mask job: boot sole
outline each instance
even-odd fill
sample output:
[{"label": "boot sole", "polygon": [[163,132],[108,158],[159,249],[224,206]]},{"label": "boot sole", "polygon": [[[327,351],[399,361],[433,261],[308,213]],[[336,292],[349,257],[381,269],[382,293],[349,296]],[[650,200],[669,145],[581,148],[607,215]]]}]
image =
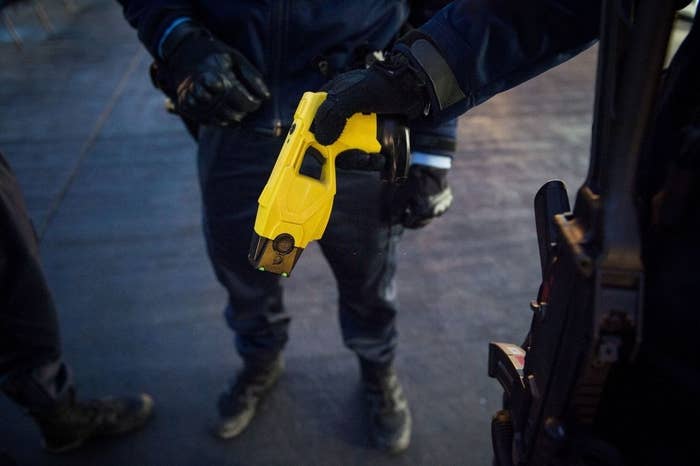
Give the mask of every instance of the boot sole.
[{"label": "boot sole", "polygon": [[227,440],[239,436],[248,426],[254,417],[257,410],[257,406],[249,412],[249,414],[242,416],[235,427],[228,428],[224,425],[220,425],[215,428],[214,433],[215,436],[221,439]]},{"label": "boot sole", "polygon": [[270,383],[264,390],[252,410],[242,418],[238,425],[233,428],[227,429],[225,426],[226,423],[220,421],[215,427],[212,432],[215,437],[226,440],[239,436],[248,426],[256,414],[259,405],[269,394],[276,386],[284,371],[284,363],[279,363],[281,364]]},{"label": "boot sole", "polygon": [[374,439],[374,447],[391,455],[396,455],[402,453],[409,447],[411,438],[412,428],[412,417],[409,409],[407,417],[406,427],[400,437],[394,442],[390,443],[380,442]]}]

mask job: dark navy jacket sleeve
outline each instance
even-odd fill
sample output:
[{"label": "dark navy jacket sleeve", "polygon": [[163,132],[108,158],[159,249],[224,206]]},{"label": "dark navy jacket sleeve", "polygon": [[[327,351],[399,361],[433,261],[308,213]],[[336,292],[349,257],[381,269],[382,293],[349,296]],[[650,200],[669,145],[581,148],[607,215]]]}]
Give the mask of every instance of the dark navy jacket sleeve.
[{"label": "dark navy jacket sleeve", "polygon": [[191,1],[185,0],[118,0],[123,7],[124,11],[124,15],[128,21],[138,32],[139,38],[153,56],[158,58],[158,45],[163,34],[172,23],[178,18],[194,16],[194,8]]},{"label": "dark navy jacket sleeve", "polygon": [[[456,117],[498,93],[513,87],[572,57],[592,44],[598,37],[602,0],[455,0],[436,14],[418,30],[428,36],[454,75],[461,91],[457,90],[458,99],[451,99],[448,106],[432,105],[430,119],[441,121]],[[410,45],[398,43],[397,49],[411,54]]]},{"label": "dark navy jacket sleeve", "polygon": [[409,0],[410,12],[408,21],[411,27],[419,27],[426,23],[431,18],[441,9],[451,2],[451,0]]},{"label": "dark navy jacket sleeve", "polygon": [[[416,159],[415,152],[452,158],[456,150],[457,138],[457,120],[453,119],[435,124],[428,121],[416,121],[411,123],[411,147],[414,154],[414,162]],[[409,0],[410,14],[408,21],[411,27],[419,27],[424,24],[446,5],[450,3],[450,0]],[[424,162],[417,162],[424,164],[431,164]]]}]

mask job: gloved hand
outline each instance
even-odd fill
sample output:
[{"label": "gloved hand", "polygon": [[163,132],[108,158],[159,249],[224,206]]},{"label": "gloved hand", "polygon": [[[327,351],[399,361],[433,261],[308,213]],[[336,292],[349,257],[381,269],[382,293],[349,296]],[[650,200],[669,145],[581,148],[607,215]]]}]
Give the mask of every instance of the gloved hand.
[{"label": "gloved hand", "polygon": [[214,124],[223,126],[241,121],[247,114],[256,110],[261,106],[262,100],[271,97],[259,71],[239,52],[216,39],[205,29],[192,22],[187,22],[176,27],[166,38],[162,45],[162,57],[170,77],[172,88],[176,89],[175,110],[183,116],[202,124]]},{"label": "gloved hand", "polygon": [[392,200],[391,209],[393,222],[400,223],[406,228],[415,229],[424,227],[435,218],[440,216],[450,208],[453,198],[452,192],[447,182],[447,169],[437,168],[424,165],[411,165],[407,182],[403,185],[398,187]]},{"label": "gloved hand", "polygon": [[390,52],[384,61],[376,61],[367,69],[355,70],[339,75],[324,86],[328,96],[316,113],[312,128],[318,142],[324,145],[332,144],[341,134],[347,119],[354,114],[361,112],[400,115],[412,120],[428,112],[430,99],[427,88],[427,78],[424,73],[410,63],[404,55],[398,52]]}]

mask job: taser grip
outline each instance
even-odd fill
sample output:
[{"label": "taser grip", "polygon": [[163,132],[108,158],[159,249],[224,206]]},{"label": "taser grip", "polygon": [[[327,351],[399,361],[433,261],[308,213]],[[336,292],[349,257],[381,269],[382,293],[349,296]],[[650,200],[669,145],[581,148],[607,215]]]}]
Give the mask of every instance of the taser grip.
[{"label": "taser grip", "polygon": [[[378,139],[377,114],[356,114],[349,118],[343,132],[337,141],[327,146],[319,144],[310,130],[311,124],[318,108],[326,98],[326,92],[306,92],[298,105],[293,122],[269,179],[258,200],[259,204],[249,256],[250,264],[259,269],[288,276],[302,251],[310,242],[321,238],[329,220],[336,191],[335,157],[348,149],[357,149],[369,153],[379,153],[382,147]],[[320,165],[319,177],[305,175],[300,172],[304,159],[309,156],[314,157]]]}]

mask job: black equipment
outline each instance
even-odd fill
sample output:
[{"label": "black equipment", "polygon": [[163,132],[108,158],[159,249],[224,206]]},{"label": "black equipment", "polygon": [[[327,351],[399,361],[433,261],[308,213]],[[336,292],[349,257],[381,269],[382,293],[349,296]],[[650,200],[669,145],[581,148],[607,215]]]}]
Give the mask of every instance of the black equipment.
[{"label": "black equipment", "polygon": [[566,189],[561,181],[550,181],[541,188],[535,198],[535,214],[542,271],[542,283],[536,300],[531,305],[533,315],[530,330],[523,345],[490,342],[488,368],[490,376],[497,378],[504,390],[503,407],[492,420],[492,436],[496,466],[622,465],[620,451],[596,435],[595,422],[600,413],[601,396],[612,373],[633,361],[641,343],[645,276],[641,261],[638,210],[635,204],[637,167],[652,118],[674,13],[674,2],[654,0],[607,0],[603,4],[591,154],[588,176],[578,192],[574,209],[570,212]]}]

